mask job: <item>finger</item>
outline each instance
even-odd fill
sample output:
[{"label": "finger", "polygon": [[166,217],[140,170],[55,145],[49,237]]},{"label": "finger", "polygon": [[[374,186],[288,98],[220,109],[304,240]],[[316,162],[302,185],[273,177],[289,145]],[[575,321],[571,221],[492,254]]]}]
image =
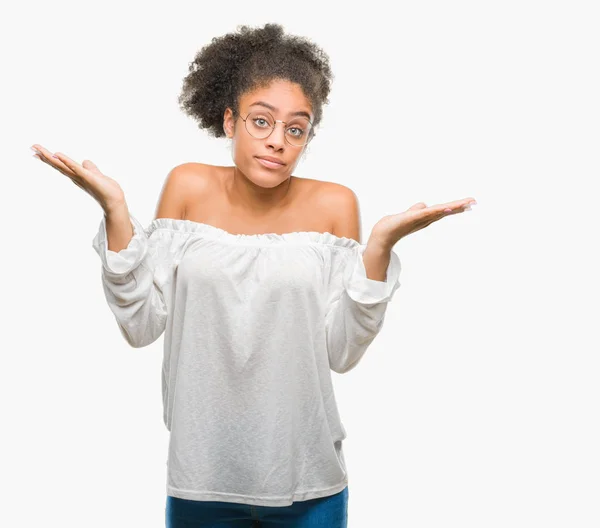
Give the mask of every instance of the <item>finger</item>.
[{"label": "finger", "polygon": [[458,207],[454,209],[450,208],[443,209],[442,216],[448,216],[461,213],[464,212],[465,208],[463,207]]},{"label": "finger", "polygon": [[52,155],[51,154],[48,150],[43,147],[39,145],[34,145],[31,147],[35,150],[36,154],[37,154],[44,158],[45,158]]},{"label": "finger", "polygon": [[52,154],[50,151],[43,147],[39,145],[33,145],[33,147],[36,151],[37,153],[42,155],[44,157],[49,158],[53,155]]},{"label": "finger", "polygon": [[427,225],[432,222],[440,219],[447,215],[449,211],[453,211],[448,206],[444,205],[433,205],[431,206],[427,206],[417,209],[415,205],[410,209],[415,211],[418,221],[422,222],[423,224]]},{"label": "finger", "polygon": [[41,154],[35,154],[34,157],[36,157],[45,163],[58,171],[69,178],[73,181],[76,179],[81,179],[81,177],[76,174],[65,165],[56,158],[52,157],[51,152],[36,144],[35,146]]},{"label": "finger", "polygon": [[90,160],[83,160],[82,165],[82,167],[88,170],[99,172],[100,172],[98,167]]},{"label": "finger", "polygon": [[421,210],[427,208],[427,206],[424,202],[420,202],[410,207],[409,210]]},{"label": "finger", "polygon": [[447,204],[440,204],[439,207],[445,209],[450,209],[453,211],[459,210],[467,205],[472,204],[476,204],[475,198],[469,197],[471,198],[467,198],[446,203]]},{"label": "finger", "polygon": [[50,160],[41,155],[35,153],[34,157],[36,157],[51,167],[57,170],[67,177],[72,178],[76,176],[65,166],[63,167],[58,165],[58,163],[49,161]]},{"label": "finger", "polygon": [[447,216],[463,212],[464,208],[455,206],[453,208],[446,205],[434,205],[436,206],[431,206],[425,210],[423,215],[419,219],[419,227],[423,228],[434,222],[438,221]]},{"label": "finger", "polygon": [[[60,163],[64,166],[64,170],[63,174],[65,174],[71,178],[75,182],[73,183],[80,182],[78,183],[84,182],[88,180],[90,176],[90,171],[84,167],[80,165],[67,156],[61,153],[55,153],[55,156],[59,163]],[[85,190],[83,186],[80,187]]]},{"label": "finger", "polygon": [[56,158],[77,175],[81,177],[86,177],[86,169],[67,156],[61,153],[57,152],[53,155]]},{"label": "finger", "polygon": [[438,215],[441,219],[441,217],[438,213],[434,208],[436,206],[427,206],[424,202],[420,202],[415,204],[408,209],[412,214],[415,222],[419,225],[419,223],[423,224],[429,221],[433,220],[438,219]]},{"label": "finger", "polygon": [[466,198],[468,199],[459,200],[443,204],[432,206],[435,212],[435,217],[441,217],[464,212],[465,210],[469,210],[471,205],[475,205],[477,202],[472,198]]},{"label": "finger", "polygon": [[44,157],[43,161],[45,161],[52,166],[56,168],[60,168],[64,170],[68,170],[68,167],[63,163],[48,150],[38,145],[33,146],[38,149],[39,153]]}]

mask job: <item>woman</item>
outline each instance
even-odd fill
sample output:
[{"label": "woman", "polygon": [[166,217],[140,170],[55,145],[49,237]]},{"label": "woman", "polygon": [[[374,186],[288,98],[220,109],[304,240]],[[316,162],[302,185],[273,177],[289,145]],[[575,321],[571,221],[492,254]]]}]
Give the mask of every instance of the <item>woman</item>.
[{"label": "woman", "polygon": [[347,434],[339,417],[330,372],[345,373],[356,366],[382,327],[386,307],[399,285],[400,261],[392,249],[399,239],[447,215],[464,211],[474,200],[469,198],[433,207],[420,203],[402,213],[386,216],[376,224],[366,244],[361,244],[358,200],[348,187],[291,175],[321,119],[332,77],[327,56],[313,42],[284,34],[281,25],[268,24],[255,30],[242,25],[237,32],[214,39],[198,53],[184,82],[180,106],[214,136],[232,139],[233,167],[188,163],[175,167],[166,178],[154,220],[146,229],[129,213],[122,188],[87,159],[80,165],[64,155],[34,144],[38,157],[61,172],[96,199],[105,212],[92,245],[101,257],[104,292],[123,336],[132,347],[148,346],[165,333],[162,384],[165,424],[170,433],[168,460],[166,526],[279,526],[340,528],[347,526],[348,477],[341,445]]}]

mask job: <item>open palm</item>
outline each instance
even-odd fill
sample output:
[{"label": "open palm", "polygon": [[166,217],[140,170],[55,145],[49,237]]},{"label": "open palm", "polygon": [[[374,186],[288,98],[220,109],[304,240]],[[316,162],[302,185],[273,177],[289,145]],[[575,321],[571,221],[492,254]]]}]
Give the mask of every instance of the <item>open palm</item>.
[{"label": "open palm", "polygon": [[391,247],[402,238],[423,228],[444,217],[470,210],[470,206],[477,203],[474,198],[470,197],[450,202],[428,206],[423,201],[412,206],[407,210],[401,213],[388,215],[383,218],[374,226],[370,238],[385,247]]}]

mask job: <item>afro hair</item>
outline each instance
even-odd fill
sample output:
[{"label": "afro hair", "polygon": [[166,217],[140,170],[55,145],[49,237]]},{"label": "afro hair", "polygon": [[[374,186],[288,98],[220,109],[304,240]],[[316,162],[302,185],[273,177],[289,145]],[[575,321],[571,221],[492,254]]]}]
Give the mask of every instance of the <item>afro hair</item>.
[{"label": "afro hair", "polygon": [[314,130],[322,118],[322,106],[327,103],[333,77],[327,54],[314,43],[303,37],[285,34],[281,24],[267,23],[264,27],[254,28],[244,25],[236,27],[238,31],[214,38],[197,53],[193,62],[189,63],[189,73],[183,80],[183,87],[178,100],[181,109],[199,123],[199,128],[207,130],[209,134],[217,138],[225,136],[223,125],[224,113],[227,107],[231,108],[236,119],[239,115],[239,96],[267,84],[274,79],[282,79],[298,84],[311,103],[314,117],[310,137],[314,137]]}]

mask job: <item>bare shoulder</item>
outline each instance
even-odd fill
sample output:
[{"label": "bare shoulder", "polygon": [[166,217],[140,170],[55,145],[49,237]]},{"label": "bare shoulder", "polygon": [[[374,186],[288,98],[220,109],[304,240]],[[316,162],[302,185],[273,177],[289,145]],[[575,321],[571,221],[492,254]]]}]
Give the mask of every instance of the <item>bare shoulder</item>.
[{"label": "bare shoulder", "polygon": [[319,193],[323,195],[327,199],[342,199],[354,196],[356,196],[353,190],[346,186],[338,183],[328,181],[312,180],[319,183],[317,185]]},{"label": "bare shoulder", "polygon": [[322,180],[302,178],[312,198],[318,201],[322,205],[332,205],[340,200],[356,198],[355,193],[348,187],[338,183]]},{"label": "bare shoulder", "polygon": [[206,195],[213,190],[218,182],[218,167],[202,163],[191,162],[178,165],[169,172],[163,185],[154,218],[164,218],[185,219],[186,209],[190,197],[197,197]]},{"label": "bare shoulder", "polygon": [[350,238],[362,243],[361,231],[360,208],[358,198],[354,191],[348,187],[339,183],[324,181],[320,181],[315,195],[318,205],[331,213],[332,232],[335,236]]}]

